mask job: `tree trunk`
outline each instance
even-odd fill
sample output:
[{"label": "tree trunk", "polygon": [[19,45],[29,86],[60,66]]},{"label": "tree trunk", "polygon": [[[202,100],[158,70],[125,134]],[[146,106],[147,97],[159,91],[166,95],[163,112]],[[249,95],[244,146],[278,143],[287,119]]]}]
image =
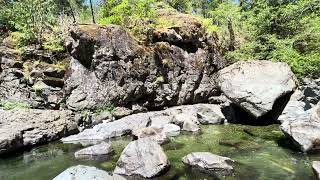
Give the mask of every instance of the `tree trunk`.
[{"label": "tree trunk", "polygon": [[235,36],[233,27],[231,18],[229,18],[228,21],[228,28],[230,39],[229,47],[229,51],[234,51],[235,49]]},{"label": "tree trunk", "polygon": [[90,4],[91,10],[92,18],[94,25],[96,23],[95,20],[93,8],[92,0],[90,0]]}]

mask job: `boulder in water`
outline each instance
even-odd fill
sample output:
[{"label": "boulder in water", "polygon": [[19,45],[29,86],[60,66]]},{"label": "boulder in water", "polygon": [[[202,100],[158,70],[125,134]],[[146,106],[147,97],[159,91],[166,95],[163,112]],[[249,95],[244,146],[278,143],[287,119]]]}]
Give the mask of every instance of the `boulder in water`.
[{"label": "boulder in water", "polygon": [[130,176],[140,176],[146,178],[152,178],[160,175],[168,170],[170,166],[170,164],[166,155],[159,144],[152,140],[148,138],[143,138],[132,142],[125,148],[121,155],[119,161],[118,159],[117,165],[114,171],[115,174]]},{"label": "boulder in water", "polygon": [[183,163],[202,172],[214,175],[232,175],[234,172],[234,163],[235,161],[230,159],[230,158],[220,156],[207,152],[196,152],[189,154],[182,159]]},{"label": "boulder in water", "polygon": [[262,61],[240,61],[219,71],[218,83],[221,90],[232,102],[243,109],[250,114],[256,119],[265,115],[268,113],[274,116],[280,115],[290,96],[293,93],[297,86],[297,82],[295,77],[288,64],[280,62]]}]

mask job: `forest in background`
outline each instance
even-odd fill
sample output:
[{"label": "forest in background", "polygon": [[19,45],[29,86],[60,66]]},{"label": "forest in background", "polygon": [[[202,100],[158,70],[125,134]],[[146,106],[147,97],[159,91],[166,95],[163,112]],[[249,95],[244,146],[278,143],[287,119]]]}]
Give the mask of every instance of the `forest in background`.
[{"label": "forest in background", "polygon": [[40,48],[60,52],[64,51],[63,42],[69,27],[74,24],[84,24],[95,23],[103,25],[110,24],[116,24],[124,26],[138,39],[142,42],[150,29],[174,26],[176,22],[169,22],[164,18],[159,17],[156,12],[160,7],[197,16],[206,28],[208,33],[215,33],[219,38],[221,52],[230,63],[242,60],[267,60],[287,62],[292,68],[295,74],[300,78],[308,76],[319,77],[320,73],[320,0],[242,0],[238,2],[225,0],[105,0],[98,3],[87,2],[83,0],[0,0],[0,35],[4,41],[10,41],[16,49],[21,50],[28,45],[36,45]]}]

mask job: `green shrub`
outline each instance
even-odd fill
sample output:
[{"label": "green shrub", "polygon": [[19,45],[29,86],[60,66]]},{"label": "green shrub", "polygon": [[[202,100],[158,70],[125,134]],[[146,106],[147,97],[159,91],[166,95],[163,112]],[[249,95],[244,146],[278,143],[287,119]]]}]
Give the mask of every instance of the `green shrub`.
[{"label": "green shrub", "polygon": [[31,108],[30,104],[23,102],[12,102],[6,101],[8,102],[0,102],[0,108],[4,109],[5,110],[21,109],[29,109]]},{"label": "green shrub", "polygon": [[110,104],[106,104],[105,106],[102,106],[98,108],[95,112],[97,114],[99,114],[103,112],[108,112],[112,114],[115,110],[116,109],[114,105]]}]

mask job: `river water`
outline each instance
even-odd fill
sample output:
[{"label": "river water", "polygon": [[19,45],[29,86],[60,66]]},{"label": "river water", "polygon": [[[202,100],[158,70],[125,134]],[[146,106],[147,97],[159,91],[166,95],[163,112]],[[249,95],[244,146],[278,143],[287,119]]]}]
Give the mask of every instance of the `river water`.
[{"label": "river water", "polygon": [[[292,146],[290,141],[284,137],[279,129],[279,125],[261,126],[249,126],[228,124],[230,125],[210,125],[201,127],[202,131],[196,134],[188,133],[183,133],[176,137],[171,138],[171,142],[162,146],[164,149],[171,163],[171,168],[168,173],[158,178],[160,180],[180,179],[182,180],[225,179],[229,180],[238,179],[277,180],[308,180],[316,179],[311,167],[311,160],[320,160],[320,154],[306,155],[300,152]],[[64,144],[57,142],[33,148],[32,150],[6,157],[0,158],[0,180],[42,180],[51,179],[69,167],[78,164],[93,166],[111,172],[114,168],[119,157],[123,149],[132,140],[128,137],[121,137],[123,138],[113,139],[113,146],[116,152],[110,160],[102,162],[93,161],[77,160],[74,157],[74,152],[82,148],[80,145]],[[237,162],[234,176],[222,177],[216,177],[214,178],[187,168],[181,162],[182,157],[192,152],[211,152],[218,155],[229,157]]]}]

